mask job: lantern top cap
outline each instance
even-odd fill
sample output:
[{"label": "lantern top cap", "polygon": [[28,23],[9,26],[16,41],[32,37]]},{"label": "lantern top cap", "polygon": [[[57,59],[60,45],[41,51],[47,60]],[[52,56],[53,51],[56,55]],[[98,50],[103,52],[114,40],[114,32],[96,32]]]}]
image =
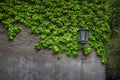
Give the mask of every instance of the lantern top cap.
[{"label": "lantern top cap", "polygon": [[87,29],[83,28],[79,28],[78,32],[79,31],[90,31]]}]

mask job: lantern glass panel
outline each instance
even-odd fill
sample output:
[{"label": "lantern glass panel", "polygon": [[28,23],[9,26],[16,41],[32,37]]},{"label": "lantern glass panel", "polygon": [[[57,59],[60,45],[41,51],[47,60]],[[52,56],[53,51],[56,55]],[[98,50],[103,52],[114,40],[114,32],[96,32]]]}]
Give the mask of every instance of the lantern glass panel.
[{"label": "lantern glass panel", "polygon": [[85,41],[88,41],[89,32],[90,31],[86,30],[85,35]]},{"label": "lantern glass panel", "polygon": [[86,39],[86,32],[82,30],[83,31],[80,31],[81,36],[81,40],[79,41],[85,41]]},{"label": "lantern glass panel", "polygon": [[79,41],[81,41],[81,37],[80,30],[78,32],[78,37]]}]

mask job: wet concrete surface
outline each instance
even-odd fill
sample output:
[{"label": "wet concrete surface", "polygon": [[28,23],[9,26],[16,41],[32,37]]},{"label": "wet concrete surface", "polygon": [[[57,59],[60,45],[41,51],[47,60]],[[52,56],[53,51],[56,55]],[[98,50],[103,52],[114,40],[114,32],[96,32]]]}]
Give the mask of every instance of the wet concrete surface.
[{"label": "wet concrete surface", "polygon": [[81,60],[81,55],[80,55],[76,58],[68,57],[64,54],[62,54],[62,58],[61,60],[57,60],[56,57],[56,55],[52,55],[50,50],[44,49],[40,51],[39,52],[34,49],[34,46],[37,41],[39,41],[39,35],[35,35],[30,32],[29,28],[28,28],[23,25],[20,26],[22,26],[22,30],[20,34],[16,36],[16,37],[13,41],[9,41],[7,37],[7,32],[0,24],[0,80],[105,80],[105,68],[103,64],[101,64],[100,59],[96,56],[94,50],[90,55],[86,57],[86,60]]}]

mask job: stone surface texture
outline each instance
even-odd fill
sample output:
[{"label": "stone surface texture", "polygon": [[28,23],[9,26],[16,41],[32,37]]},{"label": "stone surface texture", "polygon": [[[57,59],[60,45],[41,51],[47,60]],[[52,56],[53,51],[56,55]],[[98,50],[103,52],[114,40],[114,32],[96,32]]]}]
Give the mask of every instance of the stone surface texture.
[{"label": "stone surface texture", "polygon": [[[40,51],[36,51],[34,48],[35,43],[40,40],[39,35],[37,35],[31,34],[31,33],[30,29],[21,24],[22,28],[22,31],[16,37],[13,41],[9,41],[7,37],[7,32],[0,24],[0,80],[105,80],[105,66],[101,63],[99,58],[96,55],[94,51],[88,56],[87,55],[86,59],[82,59],[81,55],[80,55],[77,57],[76,58],[68,57],[64,54],[62,54],[62,58],[61,60],[57,60],[56,55],[52,55],[50,50],[44,49]],[[82,54],[81,51],[80,54]]]}]

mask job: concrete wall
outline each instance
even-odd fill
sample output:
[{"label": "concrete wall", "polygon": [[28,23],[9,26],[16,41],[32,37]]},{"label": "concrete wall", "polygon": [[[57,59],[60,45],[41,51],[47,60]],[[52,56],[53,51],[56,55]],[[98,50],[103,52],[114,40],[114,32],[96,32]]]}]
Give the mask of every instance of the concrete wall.
[{"label": "concrete wall", "polygon": [[[64,53],[62,56],[64,57],[60,60],[56,60],[56,55],[52,55],[50,50],[42,50],[38,52],[34,49],[34,44],[39,40],[39,36],[38,35],[34,35],[30,33],[30,30],[22,25],[23,27],[22,32],[12,41],[8,41],[7,36],[6,30],[1,26],[0,27],[0,80],[105,80],[105,66],[101,64],[100,59],[96,56],[94,50],[88,57],[87,55],[86,60],[81,60],[81,56],[80,54],[77,58],[75,58],[67,57]],[[81,51],[80,53],[81,54]]]}]

